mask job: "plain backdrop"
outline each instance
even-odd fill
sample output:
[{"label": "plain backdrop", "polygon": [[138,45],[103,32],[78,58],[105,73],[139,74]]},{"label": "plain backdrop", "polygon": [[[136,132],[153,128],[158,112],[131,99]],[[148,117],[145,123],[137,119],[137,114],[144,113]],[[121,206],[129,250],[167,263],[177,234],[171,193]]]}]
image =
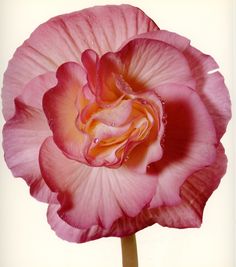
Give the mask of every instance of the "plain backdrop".
[{"label": "plain backdrop", "polygon": [[[163,29],[174,31],[191,39],[192,45],[213,56],[220,66],[231,95],[231,100],[235,99],[233,88],[236,84],[233,80],[233,38],[236,46],[233,25],[236,25],[233,3],[231,0],[164,0],[108,1],[56,0],[43,0],[39,1],[31,0],[0,0],[0,76],[2,85],[2,77],[8,62],[15,50],[30,34],[37,26],[53,16],[85,8],[91,6],[105,4],[120,4],[125,2],[140,7]],[[35,200],[29,195],[27,185],[20,179],[15,179],[7,168],[3,159],[3,152],[1,148],[1,155],[0,170],[1,174],[0,189],[0,266],[5,267],[117,267],[121,266],[120,238],[105,238],[83,244],[77,244],[69,243],[58,238],[50,228],[46,220],[46,205]],[[219,187],[209,200],[205,208],[203,226],[199,229],[193,229],[181,230],[164,228],[158,225],[154,225],[137,233],[140,267],[234,267],[235,234],[234,230],[235,220],[234,192],[235,188],[234,176],[234,164],[233,128],[234,124],[231,119],[226,135],[223,140],[229,160],[228,170]],[[1,117],[1,126],[5,123]]]}]

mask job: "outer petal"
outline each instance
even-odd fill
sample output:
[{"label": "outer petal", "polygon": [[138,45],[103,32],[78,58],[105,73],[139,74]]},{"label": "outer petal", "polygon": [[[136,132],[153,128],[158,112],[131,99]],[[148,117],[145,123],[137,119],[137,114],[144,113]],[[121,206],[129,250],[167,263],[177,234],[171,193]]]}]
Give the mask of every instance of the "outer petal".
[{"label": "outer petal", "polygon": [[133,218],[123,216],[119,219],[109,228],[103,228],[98,225],[94,225],[87,229],[81,229],[73,227],[60,218],[57,212],[59,205],[49,205],[47,214],[48,222],[59,237],[70,242],[82,243],[85,242],[97,239],[104,237],[108,237],[112,236],[121,237],[133,234],[134,233],[154,223],[154,219],[150,218],[150,213],[146,210],[142,212],[137,216]]},{"label": "outer petal", "polygon": [[112,236],[118,236],[120,237],[132,234],[156,222],[164,226],[179,228],[184,228],[199,227],[201,223],[202,219],[203,210],[207,200],[218,185],[222,176],[223,176],[226,170],[227,160],[222,145],[219,145],[217,149],[216,159],[213,164],[195,173],[186,180],[182,186],[180,192],[181,198],[181,202],[178,206],[160,207],[156,209],[145,209],[137,217],[131,218],[123,217],[119,219],[108,229],[104,229],[97,225],[92,226],[88,229],[81,229],[75,228],[69,225],[58,216],[57,211],[59,207],[58,205],[50,205],[48,211],[47,217],[49,223],[58,236],[68,241],[79,243],[85,242],[103,237]]},{"label": "outer petal", "polygon": [[14,98],[21,94],[24,87],[32,78],[49,71],[54,71],[63,63],[69,61],[80,61],[81,53],[86,49],[91,48],[101,55],[108,51],[116,51],[124,41],[133,36],[148,31],[158,30],[158,28],[151,19],[146,16],[142,11],[137,8],[127,5],[119,6],[103,6],[95,7],[72,13],[63,15],[53,18],[47,22],[39,26],[16,52],[10,62],[4,77],[3,98],[3,111],[6,120],[14,115]]},{"label": "outer petal", "polygon": [[228,122],[231,117],[231,105],[228,91],[224,83],[224,79],[222,75],[217,71],[218,65],[211,56],[203,54],[203,53],[193,47],[189,47],[184,53],[188,61],[192,71],[193,75],[197,82],[196,87],[197,92],[199,93],[211,116],[214,122],[216,130],[218,140],[220,140],[226,129]]},{"label": "outer petal", "polygon": [[[120,237],[126,234],[127,234],[127,230],[130,226],[128,223],[123,229],[122,224],[118,224],[116,223],[110,228],[102,228],[102,227],[98,225],[94,225],[87,229],[81,229],[73,227],[60,218],[58,214],[59,205],[49,205],[47,213],[47,216],[48,222],[53,230],[54,230],[59,237],[70,242],[81,243],[97,239],[104,237],[115,236]],[[121,221],[125,220],[126,219],[122,218]],[[131,229],[134,230],[133,226]]]},{"label": "outer petal", "polygon": [[161,41],[170,45],[178,49],[178,50],[183,52],[184,50],[188,48],[190,44],[190,40],[185,37],[182,36],[173,32],[171,32],[164,30],[158,30],[160,31],[155,31],[143,33],[132,37],[124,44],[123,43],[123,47],[130,41],[136,39],[140,39],[140,38],[157,40]]},{"label": "outer petal", "polygon": [[3,132],[3,146],[5,153],[5,158],[8,166],[16,177],[21,176],[30,186],[30,191],[32,195],[40,201],[49,202],[56,201],[54,194],[49,189],[42,178],[39,167],[38,160],[39,149],[45,138],[52,134],[49,128],[45,117],[42,111],[42,97],[45,92],[56,83],[55,73],[47,73],[37,77],[28,83],[24,89],[22,95],[15,100],[16,110],[14,117],[5,124]]},{"label": "outer petal", "polygon": [[41,149],[40,160],[41,170],[45,180],[53,191],[59,193],[58,198],[61,204],[61,208],[58,212],[61,218],[74,227],[83,228],[87,229],[93,225],[101,225],[102,227],[109,228],[115,220],[125,215],[132,217],[136,216],[150,201],[155,192],[155,188],[156,178],[151,176],[143,175],[138,176],[124,168],[115,169],[103,168],[92,168],[88,166],[66,158],[60,150],[56,146],[51,137],[45,141]]},{"label": "outer petal", "polygon": [[196,172],[187,179],[182,186],[180,193],[182,201],[179,205],[171,207],[161,207],[157,209],[152,210],[150,214],[155,220],[155,221],[164,226],[179,228],[200,227],[202,220],[203,210],[205,206],[206,202],[213,192],[218,186],[221,178],[225,173],[227,165],[227,159],[223,147],[220,143],[217,149],[216,158],[213,164],[200,170]]},{"label": "outer petal", "polygon": [[161,86],[157,89],[157,93],[165,102],[165,109],[167,116],[167,123],[165,133],[164,154],[161,160],[157,162],[150,168],[150,172],[158,176],[157,191],[155,196],[151,204],[152,207],[163,205],[172,205],[178,203],[180,201],[179,192],[180,187],[186,178],[196,171],[211,164],[215,158],[215,146],[217,142],[213,123],[204,105],[196,92],[186,87],[180,87],[176,85],[167,85],[165,86]]},{"label": "outer petal", "polygon": [[16,113],[14,117],[5,124],[3,132],[3,146],[5,153],[5,159],[8,166],[11,170],[14,176],[23,178],[30,187],[30,191],[33,196],[39,200],[47,202],[55,202],[55,196],[47,186],[43,180],[40,171],[38,161],[39,149],[44,139],[51,134],[49,129],[47,126],[47,122],[45,117],[41,111],[35,108],[26,105],[18,100],[16,100]]},{"label": "outer petal", "polygon": [[41,110],[43,109],[42,104],[43,95],[51,88],[57,84],[57,81],[56,76],[54,72],[49,72],[42,75],[40,75],[33,79],[27,84],[23,90],[22,94],[18,97],[19,100],[27,105],[38,109]]}]

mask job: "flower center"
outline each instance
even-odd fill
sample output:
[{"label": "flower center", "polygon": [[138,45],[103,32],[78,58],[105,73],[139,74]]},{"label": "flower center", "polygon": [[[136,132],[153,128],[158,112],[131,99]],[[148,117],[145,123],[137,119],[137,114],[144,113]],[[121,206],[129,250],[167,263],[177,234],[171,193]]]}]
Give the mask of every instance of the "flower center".
[{"label": "flower center", "polygon": [[126,95],[106,108],[99,106],[98,103],[95,107],[94,103],[86,105],[81,111],[77,120],[77,128],[87,134],[90,138],[91,142],[86,155],[86,158],[93,166],[95,161],[99,165],[101,164],[108,167],[117,168],[125,161],[126,161],[134,147],[142,143],[149,135],[151,131],[157,131],[158,123],[156,120],[156,112],[151,104],[146,99],[131,97]]},{"label": "flower center", "polygon": [[119,168],[124,162],[128,163],[132,160],[134,151],[139,151],[139,153],[145,153],[150,144],[153,148],[153,142],[157,150],[159,149],[160,134],[162,136],[163,129],[161,130],[163,112],[161,102],[159,98],[153,90],[142,90],[138,88],[133,89],[133,81],[135,86],[139,85],[141,87],[142,83],[136,83],[134,77],[129,80],[129,76],[125,72],[121,62],[117,59],[115,53],[110,53],[103,55],[100,60],[91,50],[85,53],[82,59],[84,67],[76,63],[65,63],[57,71],[58,84],[44,95],[44,109],[52,131],[55,143],[63,152],[68,157],[75,160],[93,167],[98,167],[102,166],[112,168]]}]

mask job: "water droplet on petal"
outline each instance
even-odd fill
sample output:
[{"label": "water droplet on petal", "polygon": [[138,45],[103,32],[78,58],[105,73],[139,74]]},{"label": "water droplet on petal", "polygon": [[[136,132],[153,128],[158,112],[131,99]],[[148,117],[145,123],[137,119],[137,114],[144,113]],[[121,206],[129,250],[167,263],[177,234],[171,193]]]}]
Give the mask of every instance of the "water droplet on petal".
[{"label": "water droplet on petal", "polygon": [[129,157],[130,156],[126,156],[124,160],[126,163],[128,161]]},{"label": "water droplet on petal", "polygon": [[147,103],[147,100],[143,99],[141,99],[140,102],[144,105],[148,104]]},{"label": "water droplet on petal", "polygon": [[165,101],[162,100],[161,103],[164,107],[165,104]]},{"label": "water droplet on petal", "polygon": [[167,119],[167,114],[163,114],[162,118],[165,119]]},{"label": "water droplet on petal", "polygon": [[96,144],[100,141],[99,140],[98,138],[94,138],[93,142]]},{"label": "water droplet on petal", "polygon": [[162,149],[164,147],[165,141],[165,134],[163,134],[163,135],[160,142]]},{"label": "water droplet on petal", "polygon": [[167,123],[167,115],[165,113],[162,118],[162,121],[165,126]]}]

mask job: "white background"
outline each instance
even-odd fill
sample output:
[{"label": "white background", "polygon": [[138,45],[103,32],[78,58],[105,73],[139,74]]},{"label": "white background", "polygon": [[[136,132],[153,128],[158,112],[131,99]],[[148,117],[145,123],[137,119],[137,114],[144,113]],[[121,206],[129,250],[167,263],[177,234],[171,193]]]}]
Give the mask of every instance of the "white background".
[{"label": "white background", "polygon": [[[29,196],[28,189],[23,180],[13,178],[3,159],[3,153],[1,149],[0,209],[0,266],[5,267],[117,267],[121,266],[120,238],[107,238],[83,244],[74,244],[58,239],[46,221],[46,205],[38,202]],[[203,226],[199,229],[180,230],[164,228],[157,225],[147,228],[137,234],[140,267],[234,267],[234,262],[235,236],[234,227],[235,223],[234,196],[235,184],[233,180],[234,151],[233,146],[233,123],[231,120],[224,142],[229,160],[228,172],[223,179],[218,189],[209,200],[205,209]],[[236,84],[233,80],[233,30],[233,6],[233,1],[229,0],[167,0],[151,1],[131,0],[126,2],[140,7],[163,29],[174,31],[191,39],[193,45],[214,57],[221,67],[221,71],[224,76],[231,95],[231,99],[235,99],[233,88]],[[29,0],[1,0],[0,5],[0,75],[1,79],[8,62],[15,50],[29,35],[38,25],[53,16],[100,4],[119,4],[124,1],[43,0],[39,1]],[[1,126],[4,122],[2,116]]]}]

